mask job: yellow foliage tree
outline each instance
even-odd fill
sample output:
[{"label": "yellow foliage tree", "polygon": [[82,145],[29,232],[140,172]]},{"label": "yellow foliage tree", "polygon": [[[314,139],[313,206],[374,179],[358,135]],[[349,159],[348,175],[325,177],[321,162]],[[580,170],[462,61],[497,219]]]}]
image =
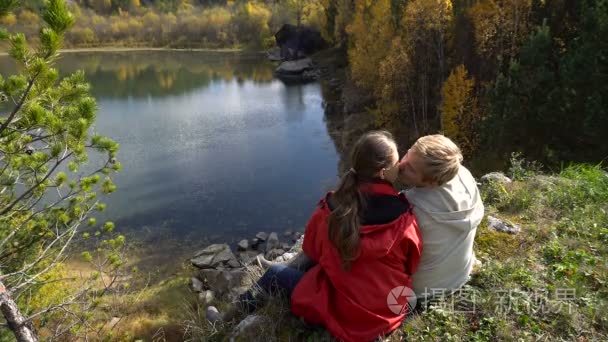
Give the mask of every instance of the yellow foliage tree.
[{"label": "yellow foliage tree", "polygon": [[470,78],[464,65],[459,65],[453,69],[450,75],[443,84],[441,91],[442,101],[440,105],[441,119],[441,125],[443,133],[458,143],[465,152],[469,152],[475,148],[477,143],[477,136],[475,126],[479,118],[479,112],[476,98],[474,92],[475,83],[474,79]]},{"label": "yellow foliage tree", "polygon": [[269,26],[269,22],[272,14],[268,7],[264,3],[260,3],[252,1],[248,1],[241,6],[235,19],[235,23],[239,28],[239,34],[244,40],[260,47],[265,45],[274,40]]},{"label": "yellow foliage tree", "polygon": [[432,123],[438,120],[437,106],[441,85],[446,76],[443,70],[447,68],[447,59],[446,55],[448,36],[452,23],[452,4],[450,0],[414,0],[408,2],[403,10],[400,22],[399,37],[393,40],[386,57],[379,63],[379,69],[374,65],[374,72],[379,78],[374,90],[378,106],[376,113],[377,123],[385,127],[403,129],[413,138],[429,132],[434,127]]},{"label": "yellow foliage tree", "polygon": [[391,5],[391,0],[362,0],[356,2],[355,12],[353,21],[347,28],[350,38],[351,45],[348,52],[352,75],[353,79],[358,85],[368,89],[373,89],[377,88],[378,80],[378,66],[387,55],[395,34],[395,28],[392,20]]},{"label": "yellow foliage tree", "polygon": [[12,26],[16,24],[17,20],[16,16],[13,13],[9,13],[9,14],[1,18],[0,19],[0,25],[8,26]]},{"label": "yellow foliage tree", "polygon": [[411,46],[419,45],[415,48],[419,51],[424,50],[422,53],[436,60],[439,68],[439,74],[443,76],[446,59],[445,53],[448,36],[451,31],[451,26],[453,21],[452,0],[416,0],[408,3],[405,8],[401,22],[402,28],[407,41]]},{"label": "yellow foliage tree", "polygon": [[416,0],[408,3],[404,11],[402,22],[403,27],[411,31],[423,30],[433,32],[445,32],[449,26],[452,19],[452,1],[448,0]]},{"label": "yellow foliage tree", "polygon": [[391,46],[390,52],[387,56],[380,64],[378,72],[380,82],[379,86],[375,91],[375,96],[379,99],[377,104],[378,106],[375,112],[376,123],[382,127],[388,127],[395,128],[401,124],[401,114],[405,108],[411,108],[410,97],[410,81],[409,76],[412,69],[411,52],[401,38],[396,38],[393,42]]},{"label": "yellow foliage tree", "polygon": [[530,24],[529,19],[532,6],[532,0],[505,0],[501,1],[489,0],[481,0],[467,11],[468,16],[473,24],[477,52],[482,56],[490,60],[499,59],[507,61],[516,55],[522,43],[530,34]]},{"label": "yellow foliage tree", "polygon": [[129,0],[129,9],[136,10],[141,7],[141,3],[140,0]]}]

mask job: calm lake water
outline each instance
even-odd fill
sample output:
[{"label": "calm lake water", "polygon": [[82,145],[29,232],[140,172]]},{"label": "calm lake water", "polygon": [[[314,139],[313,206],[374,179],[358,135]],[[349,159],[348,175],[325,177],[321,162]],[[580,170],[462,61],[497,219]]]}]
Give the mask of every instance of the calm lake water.
[{"label": "calm lake water", "polygon": [[327,133],[320,84],[288,85],[273,77],[274,65],[261,56],[232,53],[147,51],[136,52],[75,53],[63,54],[57,65],[61,73],[84,69],[99,107],[94,131],[115,139],[121,146],[118,158],[124,169],[114,177],[119,190],[107,198],[107,217],[113,220],[121,230],[155,240],[169,237],[190,242],[229,241],[253,237],[257,231],[283,231],[287,229],[302,229],[320,196],[336,182],[338,157],[335,146]]}]

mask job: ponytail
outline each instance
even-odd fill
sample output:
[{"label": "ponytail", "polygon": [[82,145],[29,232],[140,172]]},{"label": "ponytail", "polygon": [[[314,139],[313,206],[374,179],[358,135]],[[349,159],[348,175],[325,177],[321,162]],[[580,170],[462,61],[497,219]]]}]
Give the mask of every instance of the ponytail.
[{"label": "ponytail", "polygon": [[348,270],[352,261],[358,257],[359,245],[359,231],[360,223],[359,214],[362,210],[363,200],[358,188],[357,173],[352,167],[343,177],[339,186],[333,195],[336,206],[329,217],[328,226],[329,238],[337,249],[342,261],[344,269]]},{"label": "ponytail", "polygon": [[395,163],[394,159],[397,149],[396,144],[389,133],[384,131],[374,131],[366,134],[359,139],[355,145],[351,154],[351,162],[352,168],[343,176],[337,190],[331,195],[335,206],[328,219],[328,237],[337,250],[341,258],[343,269],[349,270],[353,261],[357,259],[360,253],[360,217],[365,205],[364,197],[359,190],[360,183],[367,181],[375,177],[383,169]]}]

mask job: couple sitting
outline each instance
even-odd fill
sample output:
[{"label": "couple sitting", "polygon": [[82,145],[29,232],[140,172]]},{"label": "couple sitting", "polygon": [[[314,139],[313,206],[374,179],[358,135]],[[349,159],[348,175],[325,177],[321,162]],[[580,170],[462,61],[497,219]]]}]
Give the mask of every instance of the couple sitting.
[{"label": "couple sitting", "polygon": [[[290,296],[292,313],[310,323],[324,326],[337,340],[352,341],[371,341],[398,328],[411,309],[412,299],[425,300],[436,290],[448,293],[462,287],[467,280],[474,264],[473,243],[477,226],[482,219],[484,210],[475,180],[467,169],[461,165],[462,157],[460,150],[452,141],[441,135],[433,135],[420,138],[400,161],[395,141],[388,132],[370,132],[362,137],[353,148],[351,159],[352,167],[343,177],[338,188],[321,199],[306,227],[302,252],[287,263],[272,263],[262,260],[269,268],[256,284],[265,292],[281,292]],[[240,296],[238,309],[250,313],[261,305],[261,295],[253,289]],[[237,311],[236,307],[221,315],[214,307],[209,307],[206,314],[210,321],[231,320]],[[393,185],[397,180],[411,188],[399,194]]]}]

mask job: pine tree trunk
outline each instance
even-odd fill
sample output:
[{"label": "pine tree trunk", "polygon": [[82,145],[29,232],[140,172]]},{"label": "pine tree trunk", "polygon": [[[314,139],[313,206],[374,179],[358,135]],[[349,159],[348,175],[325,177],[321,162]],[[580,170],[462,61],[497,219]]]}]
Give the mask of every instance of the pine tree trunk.
[{"label": "pine tree trunk", "polygon": [[13,332],[18,342],[37,342],[38,340],[29,323],[19,310],[19,309],[15,302],[7,291],[1,280],[0,283],[0,309],[9,327]]}]

